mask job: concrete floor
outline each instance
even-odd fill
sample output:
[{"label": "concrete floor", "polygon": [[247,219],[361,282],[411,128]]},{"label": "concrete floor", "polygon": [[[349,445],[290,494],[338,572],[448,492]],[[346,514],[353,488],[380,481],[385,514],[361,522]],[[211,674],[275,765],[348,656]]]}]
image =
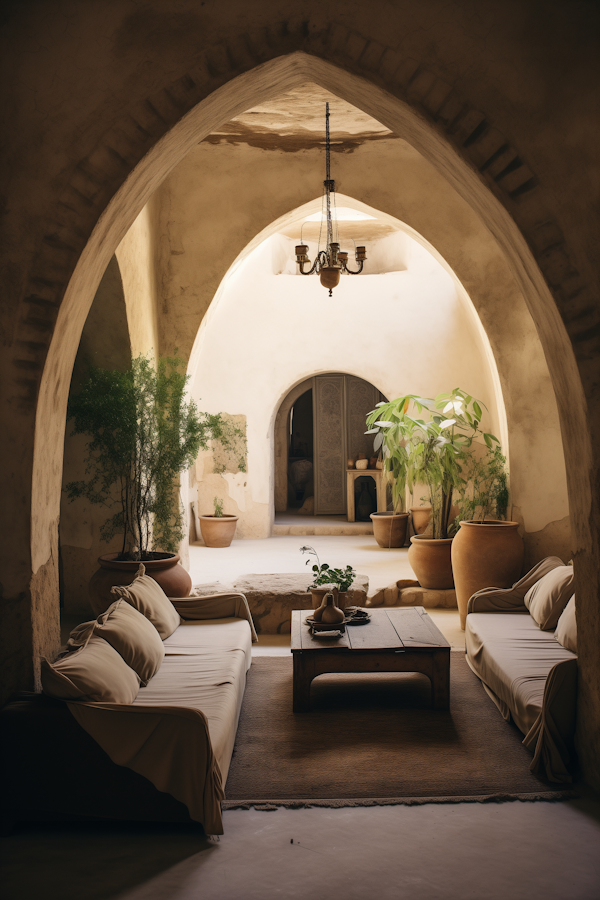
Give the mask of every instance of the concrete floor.
[{"label": "concrete floor", "polygon": [[[259,811],[230,809],[224,812],[225,835],[217,842],[206,838],[199,827],[123,824],[29,825],[0,841],[2,897],[8,900],[162,900],[263,900],[292,898],[318,900],[433,900],[437,898],[474,898],[484,900],[598,900],[600,893],[600,799],[583,789],[581,799],[567,802],[508,802],[497,804],[428,804],[417,807],[390,807]],[[234,541],[230,548],[211,549],[198,545],[189,548],[193,582],[230,581],[246,573],[303,572],[306,557],[298,552],[304,541],[293,535],[279,535],[264,541]],[[395,579],[412,577],[406,550],[380,550],[369,536],[314,535],[308,541],[332,566],[350,563],[370,578],[372,588],[386,585]],[[433,610],[429,612],[455,648],[465,646],[456,610]],[[265,636],[252,648],[255,654],[289,654],[289,636]]]},{"label": "concrete floor", "polygon": [[293,900],[430,900],[448,898],[490,900],[598,900],[600,893],[600,803],[590,797],[568,802],[510,802],[499,804],[461,804],[362,808],[259,811],[233,809],[224,813],[225,835],[213,843],[194,827],[155,825],[125,825],[29,826],[2,840],[2,895],[5,900],[172,900]]}]

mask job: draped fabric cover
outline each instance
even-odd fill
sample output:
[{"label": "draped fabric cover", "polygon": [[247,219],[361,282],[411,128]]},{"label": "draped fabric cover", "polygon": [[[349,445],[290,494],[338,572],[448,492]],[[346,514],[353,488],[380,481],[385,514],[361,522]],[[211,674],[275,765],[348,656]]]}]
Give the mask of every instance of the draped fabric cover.
[{"label": "draped fabric cover", "polygon": [[469,601],[465,635],[467,660],[506,719],[512,719],[525,735],[524,744],[535,753],[530,769],[536,774],[543,775],[553,782],[570,782],[571,778],[567,767],[572,758],[575,721],[577,673],[577,656],[559,644],[551,631],[542,631],[529,614],[523,601],[526,592],[545,575],[564,563],[555,556],[541,562],[527,575],[509,589],[486,589],[473,595]]},{"label": "draped fabric cover", "polygon": [[115,763],[128,767],[149,779],[156,787],[186,804],[192,819],[202,823],[207,833],[222,834],[221,802],[232,753],[245,686],[246,674],[251,662],[251,642],[257,639],[245,597],[237,593],[219,596],[176,598],[171,601],[184,621],[164,642],[165,655],[161,668],[131,704],[69,702],[69,708],[78,722],[98,743]]}]

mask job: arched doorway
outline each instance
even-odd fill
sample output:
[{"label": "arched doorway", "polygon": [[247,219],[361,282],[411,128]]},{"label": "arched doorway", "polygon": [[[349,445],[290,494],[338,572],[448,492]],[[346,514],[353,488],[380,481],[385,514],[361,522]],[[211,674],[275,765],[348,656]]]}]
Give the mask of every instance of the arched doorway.
[{"label": "arched doorway", "polygon": [[[339,373],[327,373],[313,376],[294,387],[280,405],[275,422],[275,512],[289,512],[298,510],[307,515],[347,515],[347,488],[346,481],[347,459],[356,459],[361,453],[368,459],[372,454],[372,442],[364,435],[366,414],[385,396],[374,386],[358,376]],[[377,509],[375,495],[372,511]]]}]

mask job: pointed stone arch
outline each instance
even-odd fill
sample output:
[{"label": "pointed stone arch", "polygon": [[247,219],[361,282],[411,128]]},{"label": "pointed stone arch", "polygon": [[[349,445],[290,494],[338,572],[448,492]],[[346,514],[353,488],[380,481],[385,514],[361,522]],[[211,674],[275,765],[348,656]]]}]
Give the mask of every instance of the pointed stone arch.
[{"label": "pointed stone arch", "polygon": [[52,549],[57,516],[66,397],[76,347],[94,292],[115,248],[156,186],[191,144],[240,111],[263,99],[309,79],[350,101],[402,135],[438,167],[484,221],[504,251],[522,289],[545,350],[562,419],[581,590],[578,612],[589,627],[581,647],[584,708],[589,708],[592,679],[585,666],[594,659],[600,620],[597,607],[599,554],[597,477],[594,473],[591,441],[597,398],[581,386],[593,384],[600,340],[600,319],[594,295],[554,214],[544,183],[513,143],[495,127],[493,117],[472,105],[424,63],[336,22],[321,28],[313,21],[300,18],[274,21],[267,29],[236,36],[198,56],[185,74],[150,95],[133,101],[91,147],[74,147],[75,162],[64,170],[52,204],[40,213],[38,247],[17,307],[8,404],[23,420],[22,431],[35,439],[23,438],[24,468],[17,478],[31,512],[31,591],[38,618],[51,608],[56,581]]}]

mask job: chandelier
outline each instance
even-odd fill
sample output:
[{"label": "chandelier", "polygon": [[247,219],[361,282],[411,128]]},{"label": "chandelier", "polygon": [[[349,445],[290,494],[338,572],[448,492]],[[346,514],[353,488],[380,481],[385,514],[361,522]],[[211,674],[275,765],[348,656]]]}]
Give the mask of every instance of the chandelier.
[{"label": "chandelier", "polygon": [[[329,103],[326,103],[326,178],[323,184],[323,194],[321,224],[316,258],[311,265],[308,255],[308,245],[301,243],[295,246],[296,259],[301,274],[308,275],[318,272],[322,285],[329,290],[329,296],[332,296],[332,289],[338,285],[341,273],[353,275],[361,274],[366,257],[366,250],[364,246],[355,247],[355,258],[359,269],[353,270],[348,267],[348,253],[340,250],[335,204],[335,183],[330,174],[330,148]],[[320,249],[324,225],[326,225],[325,250]],[[305,271],[304,265],[311,267]]]}]

